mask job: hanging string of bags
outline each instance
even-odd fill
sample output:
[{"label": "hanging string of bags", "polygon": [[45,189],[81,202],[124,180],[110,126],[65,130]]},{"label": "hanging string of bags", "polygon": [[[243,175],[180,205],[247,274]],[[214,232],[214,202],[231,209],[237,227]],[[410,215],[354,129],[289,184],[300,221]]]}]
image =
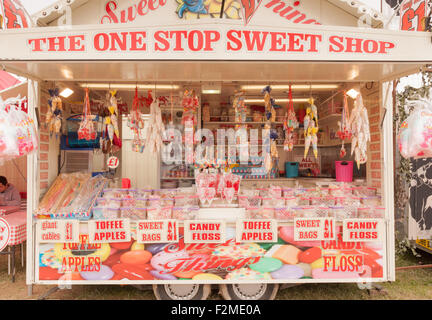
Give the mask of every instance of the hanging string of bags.
[{"label": "hanging string of bags", "polygon": [[0,165],[5,161],[11,160],[26,155],[37,150],[39,145],[37,129],[33,119],[28,116],[29,115],[22,110],[21,106],[27,99],[18,97],[16,98],[11,98],[4,101],[0,98]]},{"label": "hanging string of bags", "polygon": [[134,138],[132,144],[132,151],[141,153],[144,151],[145,143],[144,139],[141,138],[141,130],[144,129],[144,122],[142,118],[142,115],[138,107],[139,105],[138,88],[135,89],[135,94],[131,111],[128,117],[128,121],[127,123],[128,127],[132,130],[134,134]]},{"label": "hanging string of bags", "polygon": [[83,111],[82,120],[80,124],[80,126],[78,130],[78,139],[81,140],[95,140],[97,136],[97,133],[94,127],[93,121],[93,117],[91,113],[90,107],[89,96],[89,89],[85,87],[85,98],[83,107]]},{"label": "hanging string of bags", "polygon": [[292,90],[291,84],[289,87],[289,101],[287,111],[285,115],[284,122],[283,124],[285,133],[284,150],[287,151],[293,151],[294,145],[294,139],[293,134],[295,129],[299,127],[299,123],[296,116],[293,105]]}]

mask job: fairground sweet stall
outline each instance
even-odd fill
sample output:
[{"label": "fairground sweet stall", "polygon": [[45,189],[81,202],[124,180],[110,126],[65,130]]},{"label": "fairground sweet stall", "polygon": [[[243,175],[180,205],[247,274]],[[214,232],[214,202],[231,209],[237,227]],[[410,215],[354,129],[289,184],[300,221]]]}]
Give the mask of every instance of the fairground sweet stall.
[{"label": "fairground sweet stall", "polygon": [[[237,1],[188,3],[169,1],[74,1],[61,2],[35,16],[38,27],[0,32],[0,58],[5,69],[28,78],[29,114],[39,119],[39,152],[28,156],[28,221],[27,284],[127,285],[150,286],[158,299],[206,299],[212,287],[218,287],[225,299],[272,299],[282,285],[309,283],[371,283],[395,280],[394,250],[393,137],[393,79],[416,72],[430,62],[430,38],[428,34],[382,30],[383,16],[356,1]],[[60,94],[67,90],[74,93],[66,98]]]}]

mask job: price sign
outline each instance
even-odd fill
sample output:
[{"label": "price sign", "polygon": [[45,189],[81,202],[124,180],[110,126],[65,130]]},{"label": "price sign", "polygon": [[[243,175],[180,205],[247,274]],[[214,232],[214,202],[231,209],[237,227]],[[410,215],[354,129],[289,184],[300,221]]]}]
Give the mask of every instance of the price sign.
[{"label": "price sign", "polygon": [[384,238],[385,228],[384,219],[347,219],[343,221],[343,242],[371,242],[382,241]]},{"label": "price sign", "polygon": [[221,243],[225,242],[225,221],[213,220],[205,220],[200,221],[192,220],[186,220],[184,223],[184,243]]},{"label": "price sign", "polygon": [[178,231],[178,225],[176,220],[145,220],[141,221],[138,221],[137,228],[137,243],[156,243],[175,242],[179,240]]},{"label": "price sign", "polygon": [[427,0],[407,0],[402,3],[400,8],[401,26],[400,25],[401,30],[416,31],[425,31],[425,18],[428,14]]},{"label": "price sign", "polygon": [[107,166],[111,169],[116,169],[119,165],[119,159],[117,157],[113,156],[112,156],[108,158],[107,162]]},{"label": "price sign", "polygon": [[334,218],[294,218],[294,241],[311,241],[315,240],[319,241],[330,240],[336,240],[335,229],[335,223]]},{"label": "price sign", "polygon": [[10,227],[8,223],[5,219],[1,218],[0,219],[0,252],[8,245],[10,238]]},{"label": "price sign", "polygon": [[79,221],[65,220],[42,220],[37,222],[37,227],[38,241],[41,243],[74,243],[78,242],[79,238]]},{"label": "price sign", "polygon": [[89,243],[100,243],[129,242],[131,238],[130,231],[130,223],[129,219],[115,219],[113,220],[90,220],[88,224],[89,238]]}]

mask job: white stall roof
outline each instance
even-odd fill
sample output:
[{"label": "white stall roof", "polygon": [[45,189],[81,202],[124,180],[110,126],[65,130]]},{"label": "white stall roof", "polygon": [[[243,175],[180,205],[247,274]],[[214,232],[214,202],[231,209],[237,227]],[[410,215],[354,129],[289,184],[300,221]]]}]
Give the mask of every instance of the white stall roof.
[{"label": "white stall roof", "polygon": [[7,63],[7,67],[17,73],[25,74],[45,80],[60,81],[103,82],[160,82],[183,81],[253,81],[258,82],[279,81],[326,82],[339,81],[360,82],[392,79],[418,72],[423,65],[418,63],[350,63],[318,62],[217,62],[198,61],[194,62],[186,61],[180,62],[158,61],[131,61],[115,62],[109,61],[52,62],[34,61],[32,62],[17,62]]},{"label": "white stall roof", "polygon": [[419,71],[421,66],[432,62],[430,33],[386,30],[380,29],[297,24],[285,25],[245,25],[240,21],[226,21],[215,19],[210,22],[191,21],[186,24],[180,20],[175,25],[119,24],[39,28],[19,30],[9,30],[0,33],[0,41],[9,45],[0,47],[0,61],[10,72],[50,80],[65,80],[96,81],[100,80],[125,81],[172,81],[199,80],[284,81],[288,80],[305,81],[369,81],[387,79]]}]

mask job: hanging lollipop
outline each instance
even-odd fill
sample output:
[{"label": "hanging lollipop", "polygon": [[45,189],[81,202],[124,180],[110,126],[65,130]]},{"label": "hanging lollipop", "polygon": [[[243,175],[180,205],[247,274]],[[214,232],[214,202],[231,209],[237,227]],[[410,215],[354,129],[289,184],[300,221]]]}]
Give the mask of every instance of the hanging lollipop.
[{"label": "hanging lollipop", "polygon": [[144,140],[141,139],[141,131],[144,127],[144,121],[142,120],[142,116],[140,111],[138,107],[139,103],[138,90],[136,87],[135,94],[131,111],[128,117],[128,121],[127,125],[130,127],[134,134],[134,137],[132,145],[132,149],[134,152],[138,152],[142,153],[144,150]]},{"label": "hanging lollipop", "polygon": [[318,115],[317,108],[314,103],[314,99],[310,97],[309,102],[310,106],[306,110],[306,114],[304,118],[304,127],[305,143],[305,147],[304,158],[306,158],[311,144],[312,146],[315,158],[318,158],[317,140],[317,134],[319,129],[318,126]]},{"label": "hanging lollipop", "polygon": [[194,90],[185,90],[184,93],[182,100],[183,113],[182,120],[182,124],[184,124],[188,121],[192,121],[194,125],[197,125],[197,112],[199,105],[199,100],[197,96],[196,95]]},{"label": "hanging lollipop", "polygon": [[167,127],[167,137],[164,138],[172,143],[175,138],[175,126],[173,121],[174,117],[174,106],[172,92],[170,94],[170,119],[169,123]]},{"label": "hanging lollipop", "polygon": [[153,153],[159,153],[162,147],[162,143],[163,132],[166,130],[162,121],[161,109],[160,108],[157,100],[153,98],[153,102],[150,106],[150,117],[148,121],[149,125],[147,129],[147,132],[145,145],[145,149]]},{"label": "hanging lollipop", "polygon": [[292,94],[292,89],[290,84],[289,89],[289,101],[288,110],[286,114],[285,115],[284,122],[283,126],[284,126],[285,135],[284,148],[285,151],[292,151],[294,147],[294,141],[293,137],[294,129],[298,128],[299,124],[297,120],[293,105]]},{"label": "hanging lollipop", "polygon": [[111,141],[108,137],[108,126],[111,122],[109,106],[110,104],[110,98],[111,96],[109,92],[106,95],[106,100],[99,112],[99,115],[102,119],[102,131],[100,139],[100,146],[104,154],[107,154],[111,152]]},{"label": "hanging lollipop", "polygon": [[245,92],[243,91],[235,91],[234,96],[233,102],[233,106],[235,111],[235,122],[243,123],[246,122],[246,113],[245,96],[244,98]]},{"label": "hanging lollipop", "polygon": [[352,133],[349,126],[349,117],[350,119],[346,92],[344,92],[344,103],[342,111],[341,120],[342,121],[338,122],[339,130],[337,133],[338,137],[342,140],[342,146],[340,152],[340,158],[341,158],[345,157],[346,153],[345,147],[344,146],[345,140],[347,140],[351,139],[352,135]]},{"label": "hanging lollipop", "polygon": [[117,94],[117,90],[115,90],[110,92],[111,96],[110,101],[110,107],[108,108],[110,112],[110,118],[112,126],[113,126],[114,132],[117,136],[120,136],[119,132],[117,116],[118,114],[118,106],[116,94]]},{"label": "hanging lollipop", "polygon": [[272,89],[271,88],[270,86],[265,86],[267,87],[263,88],[262,93],[264,94],[265,110],[265,117],[267,121],[275,122],[276,116],[276,112],[274,106],[275,102],[274,99],[272,99],[270,94]]},{"label": "hanging lollipop", "polygon": [[49,89],[50,98],[48,101],[49,107],[46,116],[45,125],[48,127],[51,137],[54,132],[57,138],[61,130],[62,118],[62,113],[63,109],[62,105],[62,101],[59,95],[59,88]]},{"label": "hanging lollipop", "polygon": [[352,138],[351,155],[355,154],[355,160],[357,164],[357,168],[359,169],[361,164],[366,163],[367,159],[367,144],[370,140],[370,132],[368,114],[367,109],[365,108],[361,94],[358,94],[355,100],[354,107],[351,114],[348,125],[352,133]]}]

